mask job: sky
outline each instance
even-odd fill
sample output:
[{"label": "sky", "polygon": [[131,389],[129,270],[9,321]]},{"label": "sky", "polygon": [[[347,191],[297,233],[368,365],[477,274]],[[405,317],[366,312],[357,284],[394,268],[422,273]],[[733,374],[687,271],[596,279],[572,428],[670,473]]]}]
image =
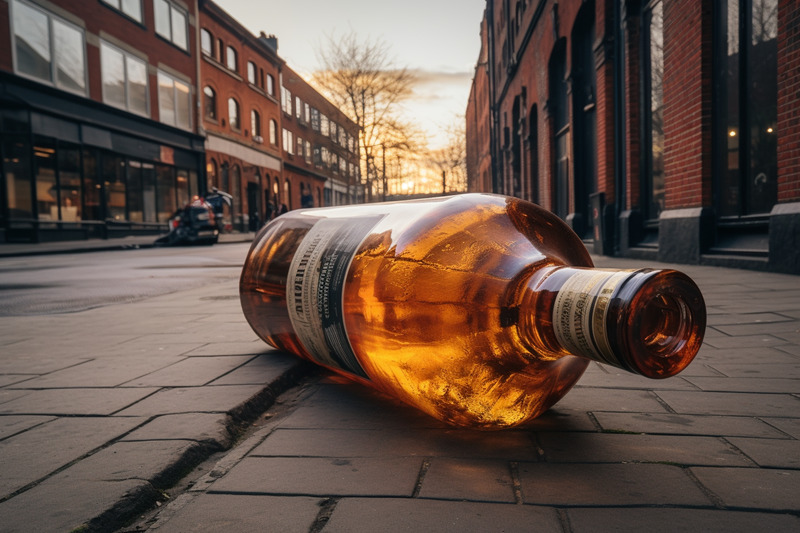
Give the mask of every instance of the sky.
[{"label": "sky", "polygon": [[306,75],[320,67],[318,52],[331,36],[335,37],[354,32],[362,42],[366,39],[383,41],[389,46],[389,55],[397,67],[405,67],[415,72],[419,80],[411,99],[404,104],[405,118],[426,131],[432,148],[441,147],[446,140],[441,131],[463,118],[480,46],[480,25],[486,0],[409,0],[399,1],[375,0],[214,0],[218,5],[257,36],[261,31],[278,37],[278,53],[295,71]]}]

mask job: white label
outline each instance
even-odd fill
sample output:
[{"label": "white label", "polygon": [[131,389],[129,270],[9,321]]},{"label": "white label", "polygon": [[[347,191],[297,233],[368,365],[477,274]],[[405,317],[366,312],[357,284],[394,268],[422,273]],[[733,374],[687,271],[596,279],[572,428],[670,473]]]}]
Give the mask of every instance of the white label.
[{"label": "white label", "polygon": [[553,313],[553,323],[555,335],[562,347],[571,353],[619,367],[621,363],[611,349],[606,324],[611,297],[619,285],[632,275],[632,271],[616,271],[586,270],[575,274],[567,280],[559,291],[554,304]]},{"label": "white label", "polygon": [[317,362],[323,365],[343,370],[367,378],[351,347],[344,324],[343,307],[344,285],[347,273],[356,251],[370,231],[382,217],[371,216],[345,219],[331,218],[320,219],[309,231],[302,241],[291,262],[287,279],[287,299],[288,313],[294,330],[302,344]]}]

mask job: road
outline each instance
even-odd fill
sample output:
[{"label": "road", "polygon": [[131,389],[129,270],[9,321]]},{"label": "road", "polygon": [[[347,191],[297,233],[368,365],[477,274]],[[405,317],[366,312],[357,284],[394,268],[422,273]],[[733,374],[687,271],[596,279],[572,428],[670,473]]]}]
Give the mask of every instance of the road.
[{"label": "road", "polygon": [[75,312],[111,304],[128,302],[211,283],[238,278],[250,243],[236,243],[202,247],[156,248],[18,257],[0,259],[0,316],[17,316]]}]

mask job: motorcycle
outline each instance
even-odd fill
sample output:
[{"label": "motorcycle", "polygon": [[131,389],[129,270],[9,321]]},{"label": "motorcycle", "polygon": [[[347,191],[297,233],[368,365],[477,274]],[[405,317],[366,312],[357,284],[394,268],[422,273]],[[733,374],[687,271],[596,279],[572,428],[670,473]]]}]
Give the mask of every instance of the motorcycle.
[{"label": "motorcycle", "polygon": [[170,232],[154,241],[156,245],[186,245],[197,244],[214,245],[218,240],[220,230],[212,206],[202,198],[196,196],[190,203],[175,212],[168,221]]}]

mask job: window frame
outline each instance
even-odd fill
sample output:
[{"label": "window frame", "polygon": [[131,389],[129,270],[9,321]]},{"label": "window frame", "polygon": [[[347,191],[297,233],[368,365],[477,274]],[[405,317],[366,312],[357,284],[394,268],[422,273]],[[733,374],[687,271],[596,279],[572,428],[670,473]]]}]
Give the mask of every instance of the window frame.
[{"label": "window frame", "polygon": [[[154,0],[153,4],[154,16],[155,33],[162,38],[184,51],[189,53],[189,14],[185,9],[169,0]],[[167,8],[168,18],[167,22],[169,29],[169,35],[165,35],[159,28],[159,19],[158,4],[164,4]],[[174,13],[179,12],[183,18],[183,29],[184,43],[179,43],[175,34],[175,30]]]},{"label": "window frame", "polygon": [[[217,91],[209,85],[205,85],[203,89],[203,118],[218,123],[219,119]],[[210,107],[214,113],[208,113]],[[209,91],[213,94],[209,95],[207,91]],[[208,105],[213,102],[213,105]]]},{"label": "window frame", "polygon": [[138,16],[135,16],[129,12],[124,9],[125,0],[101,0],[102,3],[111,8],[115,10],[121,14],[131,19],[140,24],[143,24],[143,13],[142,0],[135,0],[138,6]]},{"label": "window frame", "polygon": [[[158,70],[157,77],[157,89],[159,104],[159,122],[182,129],[191,130],[193,125],[192,114],[192,84],[181,79],[162,70]],[[162,79],[169,79],[172,83],[172,100],[174,107],[174,122],[165,122],[161,102]],[[187,124],[179,124],[178,91],[178,84],[184,85],[187,89],[186,96],[187,102]]]},{"label": "window frame", "polygon": [[[228,125],[232,130],[237,131],[241,131],[241,106],[236,98],[232,97],[228,97]],[[231,120],[231,104],[234,104],[234,108],[236,112],[236,120],[234,126],[234,121]]]},{"label": "window frame", "polygon": [[239,62],[238,51],[231,45],[226,45],[225,52],[225,65],[227,69],[238,74],[238,66]]},{"label": "window frame", "polygon": [[[38,5],[22,0],[13,0],[9,2],[10,8],[9,19],[12,60],[14,73],[29,79],[52,86],[65,91],[82,96],[89,96],[89,74],[86,39],[86,29],[47,10]],[[47,24],[47,43],[49,58],[49,75],[46,79],[20,69],[17,45],[17,28],[15,23],[16,11],[19,5],[45,16]],[[59,23],[66,27],[77,31],[81,38],[81,57],[83,74],[82,78],[83,90],[76,90],[58,81],[58,63],[59,52],[56,46],[55,31],[55,23]]]},{"label": "window frame", "polygon": [[[150,81],[148,63],[145,59],[104,40],[100,40],[100,60],[101,94],[103,103],[119,109],[123,109],[136,115],[150,117],[151,115]],[[124,92],[125,106],[121,107],[110,101],[106,91],[105,75],[105,71],[103,67],[104,47],[120,54],[123,58],[123,65],[122,67],[124,79]],[[130,60],[136,61],[145,67],[145,107],[144,111],[133,108],[131,104],[131,96],[128,64]]]},{"label": "window frame", "polygon": [[[215,39],[213,33],[206,28],[201,28],[201,54],[212,59],[216,59],[215,54]],[[209,42],[209,48],[207,51],[204,45],[204,39],[207,35]]]}]

